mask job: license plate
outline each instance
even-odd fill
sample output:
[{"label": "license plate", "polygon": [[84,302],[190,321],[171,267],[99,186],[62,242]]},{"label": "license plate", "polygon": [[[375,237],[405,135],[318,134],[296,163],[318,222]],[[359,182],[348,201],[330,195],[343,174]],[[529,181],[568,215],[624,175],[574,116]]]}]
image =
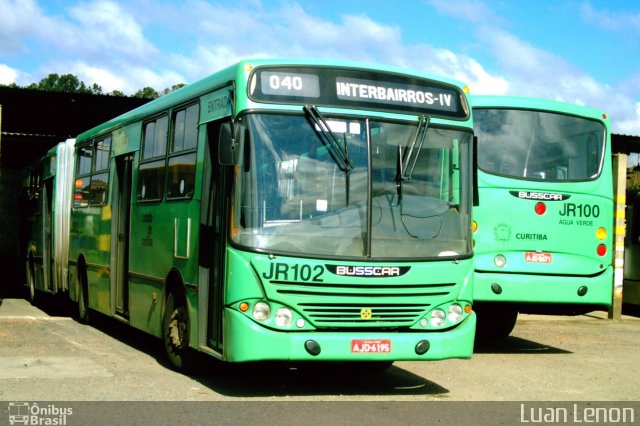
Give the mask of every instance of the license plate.
[{"label": "license plate", "polygon": [[525,255],[525,260],[526,262],[535,263],[543,263],[548,264],[552,263],[552,257],[551,253],[537,252],[526,252]]},{"label": "license plate", "polygon": [[351,341],[351,353],[391,353],[391,341],[386,339],[378,340],[363,340],[357,339]]}]

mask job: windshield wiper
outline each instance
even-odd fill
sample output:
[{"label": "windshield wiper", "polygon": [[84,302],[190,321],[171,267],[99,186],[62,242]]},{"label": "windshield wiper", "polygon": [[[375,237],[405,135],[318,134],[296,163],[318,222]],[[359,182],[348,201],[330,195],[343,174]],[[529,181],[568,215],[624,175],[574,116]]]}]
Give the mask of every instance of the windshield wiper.
[{"label": "windshield wiper", "polygon": [[[401,173],[402,179],[410,180],[414,170],[421,150],[426,137],[430,120],[429,116],[420,115],[417,130],[414,138],[409,149],[405,154],[401,166]],[[415,155],[413,154],[415,149]]]},{"label": "windshield wiper", "polygon": [[350,171],[353,167],[348,158],[348,152],[345,138],[344,146],[341,146],[338,139],[331,130],[326,120],[320,113],[315,105],[305,105],[303,109],[310,123],[316,132],[319,138],[325,147],[327,147],[329,153],[341,171],[346,172]]},{"label": "windshield wiper", "polygon": [[402,202],[403,180],[411,180],[411,178],[417,162],[419,154],[425,141],[430,120],[429,116],[420,115],[415,136],[413,139],[409,148],[403,152],[402,146],[398,144],[396,171],[396,183],[398,199],[399,206]]}]

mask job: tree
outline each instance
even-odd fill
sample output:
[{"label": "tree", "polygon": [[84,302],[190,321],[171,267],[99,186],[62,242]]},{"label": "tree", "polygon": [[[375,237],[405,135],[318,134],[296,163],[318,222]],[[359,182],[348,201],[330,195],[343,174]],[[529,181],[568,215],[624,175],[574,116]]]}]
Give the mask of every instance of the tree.
[{"label": "tree", "polygon": [[[90,86],[88,86],[75,75],[69,74],[58,75],[57,73],[51,73],[37,83],[33,83],[22,87],[27,89],[49,91],[69,93],[79,93],[99,95],[105,94],[112,96],[127,96],[122,92],[116,89],[109,93],[104,93],[102,87],[95,83]],[[167,88],[160,92],[148,86],[137,91],[132,97],[147,99],[155,99],[186,86],[186,83],[179,83]],[[10,83],[7,87],[16,88],[22,88],[14,83]]]},{"label": "tree", "polygon": [[102,94],[102,87],[94,83],[91,87],[87,87],[84,82],[80,81],[77,76],[70,74],[59,75],[56,73],[52,73],[45,77],[38,83],[27,86],[27,88],[48,91],[71,93]]},{"label": "tree", "polygon": [[160,97],[161,95],[154,89],[148,86],[144,88],[137,91],[133,96],[133,97],[150,99],[156,99]]},{"label": "tree", "polygon": [[181,88],[187,85],[184,83],[174,84],[171,88],[165,88],[162,93],[161,95],[165,95]]}]

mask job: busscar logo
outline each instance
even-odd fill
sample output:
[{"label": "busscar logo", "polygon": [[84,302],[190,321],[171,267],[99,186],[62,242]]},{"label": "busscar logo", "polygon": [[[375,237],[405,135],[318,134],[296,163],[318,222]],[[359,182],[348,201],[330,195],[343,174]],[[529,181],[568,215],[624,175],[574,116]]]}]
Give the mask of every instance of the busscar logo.
[{"label": "busscar logo", "polygon": [[336,275],[343,276],[366,277],[376,278],[397,277],[404,275],[411,269],[407,266],[359,266],[337,265],[325,265],[325,268],[330,272]]},{"label": "busscar logo", "polygon": [[569,199],[571,196],[567,194],[557,193],[538,192],[532,191],[508,191],[511,195],[521,199],[533,200],[548,201],[563,201]]},{"label": "busscar logo", "polygon": [[48,404],[42,407],[38,403],[20,402],[9,402],[8,407],[9,425],[15,425],[19,424],[26,425],[53,425],[60,426],[67,425],[68,417],[73,414],[73,408],[69,407],[60,407],[53,404]]}]

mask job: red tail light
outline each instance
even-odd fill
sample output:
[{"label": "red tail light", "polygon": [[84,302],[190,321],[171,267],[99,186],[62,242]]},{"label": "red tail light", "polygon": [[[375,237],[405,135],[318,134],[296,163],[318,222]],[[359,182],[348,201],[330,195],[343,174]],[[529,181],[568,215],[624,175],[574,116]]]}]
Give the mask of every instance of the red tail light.
[{"label": "red tail light", "polygon": [[597,254],[600,256],[602,256],[606,255],[607,251],[606,245],[603,244],[599,244],[597,248]]}]

